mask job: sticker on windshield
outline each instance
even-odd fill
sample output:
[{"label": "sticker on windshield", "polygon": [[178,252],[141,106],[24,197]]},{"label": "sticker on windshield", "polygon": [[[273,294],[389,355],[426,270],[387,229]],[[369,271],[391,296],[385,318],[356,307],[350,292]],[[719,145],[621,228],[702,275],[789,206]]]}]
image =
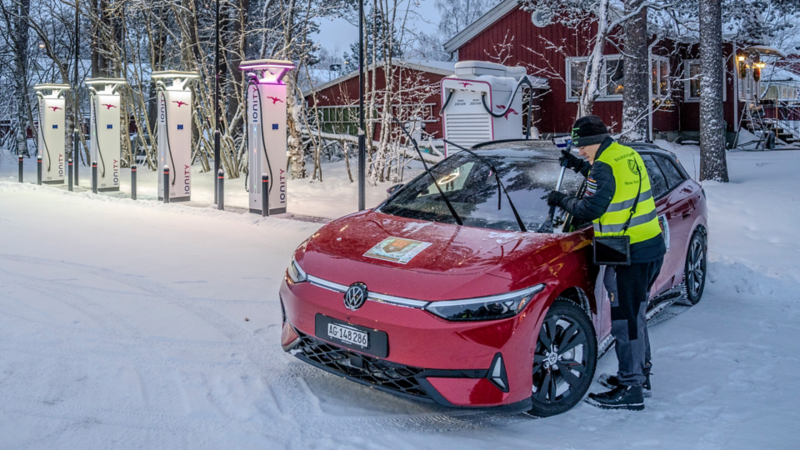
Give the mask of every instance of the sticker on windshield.
[{"label": "sticker on windshield", "polygon": [[393,237],[389,237],[376,245],[362,256],[403,264],[406,264],[425,249],[432,245],[430,243],[407,239]]}]

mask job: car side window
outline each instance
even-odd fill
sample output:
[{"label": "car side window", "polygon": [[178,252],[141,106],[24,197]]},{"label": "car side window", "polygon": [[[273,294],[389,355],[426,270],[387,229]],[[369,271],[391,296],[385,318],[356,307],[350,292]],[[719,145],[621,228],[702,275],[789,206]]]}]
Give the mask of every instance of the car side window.
[{"label": "car side window", "polygon": [[650,178],[651,190],[655,199],[658,199],[669,191],[668,185],[665,177],[654,159],[653,155],[647,154],[640,154],[645,164],[646,170]]},{"label": "car side window", "polygon": [[654,155],[654,158],[661,169],[666,178],[666,180],[670,190],[675,188],[679,185],[685,180],[681,174],[672,162],[667,158],[658,155]]}]

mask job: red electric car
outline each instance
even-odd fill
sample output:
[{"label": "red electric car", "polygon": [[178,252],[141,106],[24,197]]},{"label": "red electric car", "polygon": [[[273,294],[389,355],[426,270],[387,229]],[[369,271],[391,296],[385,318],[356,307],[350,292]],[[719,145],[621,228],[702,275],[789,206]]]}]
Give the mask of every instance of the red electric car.
[{"label": "red electric car", "polygon": [[[336,375],[388,392],[453,407],[480,408],[508,412],[527,411],[538,417],[566,412],[582,399],[591,383],[598,357],[612,344],[609,301],[592,260],[592,226],[558,210],[554,219],[555,232],[536,232],[549,215],[543,196],[555,187],[560,170],[557,146],[539,141],[511,141],[482,144],[449,157],[390,194],[389,198],[376,208],[337,219],[321,228],[296,249],[279,292],[283,311],[282,348],[306,362]],[[651,313],[682,297],[695,304],[702,295],[705,281],[707,232],[705,195],[700,185],[691,180],[674,155],[649,144],[633,144],[645,161],[668,249],[663,269],[651,295]],[[584,192],[584,177],[568,169],[561,190],[577,196]]]}]

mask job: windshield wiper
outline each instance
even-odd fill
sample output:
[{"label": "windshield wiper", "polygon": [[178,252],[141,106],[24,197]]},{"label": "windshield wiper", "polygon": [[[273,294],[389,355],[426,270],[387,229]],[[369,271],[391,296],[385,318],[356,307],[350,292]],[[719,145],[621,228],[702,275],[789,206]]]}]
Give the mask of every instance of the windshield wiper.
[{"label": "windshield wiper", "polygon": [[392,118],[400,127],[413,144],[426,171],[432,179],[435,186],[445,202],[451,214],[458,225],[464,225],[461,219],[458,215],[447,197],[439,185],[433,174],[432,174],[419,149],[416,141],[394,115]]},{"label": "windshield wiper", "polygon": [[444,139],[442,140],[450,145],[454,146],[470,154],[488,166],[493,171],[499,187],[504,192],[519,226],[522,232],[527,232],[527,230],[505,187],[500,179],[498,170],[489,162],[483,157],[464,147]]}]

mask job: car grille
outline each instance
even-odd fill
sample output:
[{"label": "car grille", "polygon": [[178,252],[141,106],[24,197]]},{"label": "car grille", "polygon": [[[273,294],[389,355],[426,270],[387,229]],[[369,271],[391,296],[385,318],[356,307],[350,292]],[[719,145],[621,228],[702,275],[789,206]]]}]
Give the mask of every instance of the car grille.
[{"label": "car grille", "polygon": [[354,380],[386,390],[416,397],[430,399],[430,397],[420,385],[416,377],[423,369],[387,362],[368,356],[349,351],[340,347],[320,341],[308,335],[298,332],[301,342],[291,351],[295,356],[321,366],[331,372],[340,374]]}]

